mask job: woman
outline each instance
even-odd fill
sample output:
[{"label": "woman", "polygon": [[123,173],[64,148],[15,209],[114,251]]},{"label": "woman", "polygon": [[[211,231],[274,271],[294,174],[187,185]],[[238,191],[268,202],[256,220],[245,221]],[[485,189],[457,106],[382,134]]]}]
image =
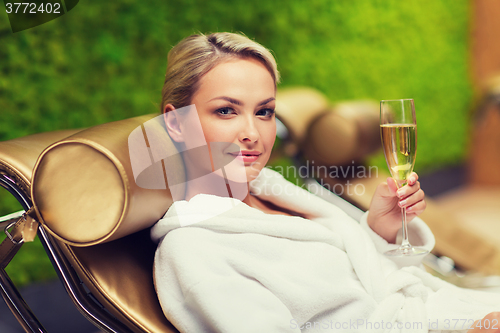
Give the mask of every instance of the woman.
[{"label": "woman", "polygon": [[[372,330],[383,331],[476,329],[473,322],[500,308],[500,296],[462,290],[433,277],[417,267],[421,258],[416,257],[400,262],[391,261],[379,253],[394,246],[400,223],[400,208],[406,206],[414,244],[432,249],[434,241],[431,231],[417,217],[425,208],[425,200],[416,173],[412,174],[407,185],[399,189],[391,178],[378,187],[369,210],[358,224],[336,207],[289,183],[275,172],[264,168],[269,158],[276,134],[274,113],[276,86],[280,78],[273,56],[264,47],[239,34],[218,33],[188,37],[173,48],[169,54],[161,107],[169,134],[182,150],[188,179],[184,196],[174,203],[165,216],[152,228],[152,239],[160,242],[155,259],[155,282],[160,302],[168,319],[182,332],[242,332],[355,331]],[[200,152],[200,147],[206,147],[206,154]]]}]

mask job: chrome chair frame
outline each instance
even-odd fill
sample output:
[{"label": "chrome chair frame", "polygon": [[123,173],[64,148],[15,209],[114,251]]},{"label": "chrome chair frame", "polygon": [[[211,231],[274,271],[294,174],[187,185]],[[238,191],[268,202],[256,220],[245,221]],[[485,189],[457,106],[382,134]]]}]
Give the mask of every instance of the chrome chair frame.
[{"label": "chrome chair frame", "polygon": [[[38,229],[38,236],[59,277],[71,299],[82,314],[98,328],[106,332],[119,333],[133,332],[124,325],[108,312],[92,295],[86,288],[67,260],[62,254],[57,244],[41,225]],[[20,324],[26,332],[36,332],[45,333],[47,331],[36,317],[4,269],[0,269],[0,289],[3,297],[8,306]],[[0,174],[0,185],[16,198],[21,205],[24,211],[28,211],[32,206],[31,198],[25,194],[17,184],[5,174]],[[22,214],[14,214],[14,217],[0,223],[7,227],[12,221],[17,219]]]}]

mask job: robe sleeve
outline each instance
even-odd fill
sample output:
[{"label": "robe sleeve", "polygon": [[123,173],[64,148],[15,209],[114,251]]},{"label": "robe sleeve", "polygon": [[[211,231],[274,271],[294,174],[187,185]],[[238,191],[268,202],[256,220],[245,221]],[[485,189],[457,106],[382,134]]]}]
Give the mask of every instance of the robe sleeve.
[{"label": "robe sleeve", "polygon": [[[429,227],[419,218],[417,217],[408,223],[408,228],[409,242],[414,246],[418,246],[426,249],[430,252],[434,247],[435,243],[435,239],[433,234]],[[378,252],[382,254],[387,251],[397,248],[400,243],[401,245],[402,233],[400,229],[395,245],[387,242],[387,241],[370,228],[367,222],[368,211],[362,215],[360,222],[361,227],[366,231],[372,240]],[[398,267],[413,266],[421,266],[422,260],[425,256],[421,255],[422,256],[414,256],[402,258],[394,257],[388,257],[396,263]]]}]

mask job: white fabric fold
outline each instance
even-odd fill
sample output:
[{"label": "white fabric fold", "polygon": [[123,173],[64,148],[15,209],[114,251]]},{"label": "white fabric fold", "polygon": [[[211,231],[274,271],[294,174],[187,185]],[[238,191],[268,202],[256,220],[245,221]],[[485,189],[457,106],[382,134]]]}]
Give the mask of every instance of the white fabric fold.
[{"label": "white fabric fold", "polygon": [[[397,245],[388,243],[369,228],[366,222],[366,213],[359,224],[337,207],[286,181],[281,175],[269,169],[264,169],[256,180],[251,183],[251,192],[262,199],[296,212],[308,218],[266,214],[235,199],[200,194],[187,201],[176,201],[163,218],[151,230],[152,239],[159,242],[155,260],[155,284],[160,302],[166,316],[181,332],[296,332],[303,331],[334,332],[423,332],[448,329],[446,319],[479,319],[493,310],[500,311],[500,294],[480,294],[463,290],[443,282],[419,268],[421,257],[392,261],[380,253]],[[422,220],[416,219],[409,224],[411,241],[430,250],[434,244],[432,233]]]}]

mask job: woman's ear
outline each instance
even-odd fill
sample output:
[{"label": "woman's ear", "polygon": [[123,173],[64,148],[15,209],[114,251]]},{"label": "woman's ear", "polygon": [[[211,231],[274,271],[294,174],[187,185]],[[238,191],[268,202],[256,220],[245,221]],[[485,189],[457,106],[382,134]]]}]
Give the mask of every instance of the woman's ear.
[{"label": "woman's ear", "polygon": [[179,116],[175,108],[172,104],[166,104],[163,114],[166,127],[168,133],[173,140],[177,142],[185,142],[182,134],[182,130],[180,126]]}]

